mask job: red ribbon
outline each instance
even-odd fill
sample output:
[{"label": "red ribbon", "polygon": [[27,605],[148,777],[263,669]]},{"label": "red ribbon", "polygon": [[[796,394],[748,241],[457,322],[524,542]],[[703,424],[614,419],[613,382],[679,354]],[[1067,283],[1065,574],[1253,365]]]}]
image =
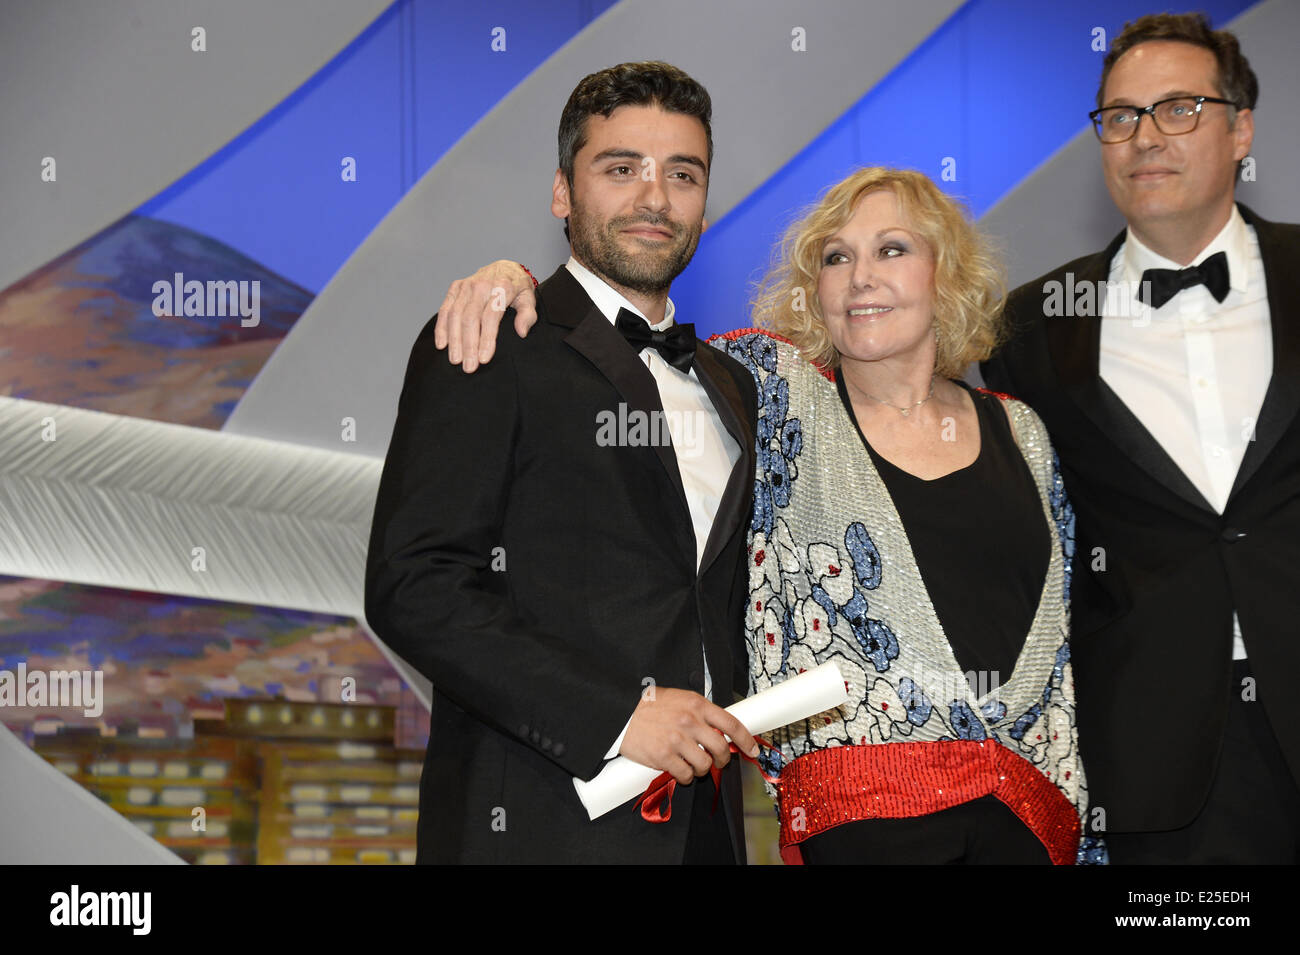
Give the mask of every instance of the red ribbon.
[{"label": "red ribbon", "polygon": [[[672,812],[671,802],[673,794],[678,783],[671,773],[664,771],[651,782],[643,794],[633,805],[633,809],[639,809],[643,819],[655,824],[669,822]],[[777,779],[764,772],[757,759],[741,752],[732,741],[729,745],[729,751],[754,765],[767,782],[776,783]],[[720,795],[721,769],[715,765],[709,770],[714,783],[715,791],[711,812],[716,812]],[[756,736],[756,741],[762,746],[771,748],[771,744]]]}]

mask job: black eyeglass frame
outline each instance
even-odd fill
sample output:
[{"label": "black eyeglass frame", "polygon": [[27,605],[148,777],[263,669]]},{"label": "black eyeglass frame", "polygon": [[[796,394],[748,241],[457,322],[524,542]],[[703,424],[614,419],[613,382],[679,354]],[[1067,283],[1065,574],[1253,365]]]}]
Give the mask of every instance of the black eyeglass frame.
[{"label": "black eyeglass frame", "polygon": [[[1203,104],[1210,103],[1226,105],[1239,108],[1233,101],[1215,97],[1203,96],[1174,96],[1156,102],[1144,108],[1129,106],[1117,106],[1105,107],[1092,111],[1088,114],[1099,141],[1107,145],[1119,144],[1131,140],[1135,135],[1144,115],[1149,116],[1159,132],[1168,136],[1189,134],[1198,127]],[[1163,129],[1156,118],[1155,110],[1164,104],[1180,100],[1191,100],[1195,102],[1194,114],[1197,119],[1189,129],[1176,132],[1169,132]],[[1102,126],[1100,121],[1102,114],[1119,109],[1131,110],[1138,115],[1129,135],[1123,139],[1108,141],[1102,138]]]}]

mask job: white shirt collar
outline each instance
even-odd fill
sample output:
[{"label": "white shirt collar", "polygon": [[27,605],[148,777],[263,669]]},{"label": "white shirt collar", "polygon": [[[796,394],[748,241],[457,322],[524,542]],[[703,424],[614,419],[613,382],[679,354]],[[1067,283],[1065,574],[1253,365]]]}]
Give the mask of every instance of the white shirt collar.
[{"label": "white shirt collar", "polygon": [[[583,288],[600,311],[611,323],[615,322],[620,308],[625,308],[649,322],[643,312],[635,306],[625,297],[571,256],[565,266]],[[670,297],[666,306],[664,321],[656,325],[650,325],[651,330],[664,331],[674,324],[675,307]]]},{"label": "white shirt collar", "polygon": [[[1229,219],[1223,228],[1207,246],[1193,258],[1191,265],[1198,265],[1210,256],[1222,251],[1227,254],[1230,286],[1233,291],[1243,292],[1247,287],[1250,273],[1248,259],[1250,247],[1247,225],[1234,203]],[[1131,282],[1139,282],[1144,271],[1151,268],[1158,268],[1180,270],[1183,266],[1162,256],[1143,244],[1128,227],[1123,251],[1125,276]]]}]

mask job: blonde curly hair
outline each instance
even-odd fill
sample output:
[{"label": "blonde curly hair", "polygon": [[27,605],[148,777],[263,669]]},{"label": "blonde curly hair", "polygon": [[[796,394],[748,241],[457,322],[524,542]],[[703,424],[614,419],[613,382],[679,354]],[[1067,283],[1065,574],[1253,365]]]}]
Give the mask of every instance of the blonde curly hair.
[{"label": "blonde curly hair", "polygon": [[933,304],[938,341],[936,373],[949,378],[961,377],[972,362],[986,360],[1006,336],[1003,311],[1006,295],[1005,270],[990,241],[977,230],[963,207],[919,171],[868,166],[832,186],[786,230],[770,270],[758,285],[751,303],[754,323],[790,340],[807,359],[825,368],[838,368],[840,360],[824,320],[817,293],[824,243],[850,219],[858,203],[867,193],[892,189],[913,232],[925,240],[935,260]]}]

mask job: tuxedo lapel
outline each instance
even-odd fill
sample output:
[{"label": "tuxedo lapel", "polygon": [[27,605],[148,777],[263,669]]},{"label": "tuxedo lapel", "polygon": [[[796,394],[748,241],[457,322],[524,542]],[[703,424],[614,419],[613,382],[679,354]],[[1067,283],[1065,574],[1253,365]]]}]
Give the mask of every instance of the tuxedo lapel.
[{"label": "tuxedo lapel", "polygon": [[[563,341],[590,361],[626,400],[628,413],[641,412],[647,421],[663,420],[663,408],[654,377],[639,356],[595,305],[570,272],[563,265],[539,288],[538,301],[539,318],[571,330]],[[689,525],[690,512],[675,454],[670,444],[656,440],[650,443],[663,468]]]},{"label": "tuxedo lapel", "polygon": [[[1163,486],[1198,508],[1212,510],[1208,502],[1134,413],[1100,377],[1099,364],[1102,296],[1098,295],[1089,316],[1045,317],[1050,354],[1061,386],[1077,406],[1124,455],[1148,473]],[[1079,271],[1073,275],[1073,288],[1079,288],[1087,283],[1100,290],[1109,279],[1111,261],[1125,239],[1122,232],[1102,253],[1079,261]],[[1066,272],[1053,275],[1067,290],[1071,288]],[[1037,293],[1033,299],[1042,302]]]},{"label": "tuxedo lapel", "polygon": [[713,349],[702,344],[697,348],[694,366],[698,378],[724,426],[739,446],[741,454],[733,467],[718,507],[699,567],[701,575],[721,552],[743,516],[754,473],[754,422],[746,421],[744,405],[735,381],[719,360]]},{"label": "tuxedo lapel", "polygon": [[1295,264],[1300,253],[1293,239],[1282,235],[1273,223],[1260,219],[1249,208],[1239,204],[1243,218],[1255,228],[1265,275],[1272,339],[1273,363],[1271,378],[1255,426],[1254,440],[1249,441],[1229,499],[1239,491],[1267,458],[1300,410],[1300,315],[1296,311],[1300,296],[1300,277]]}]

